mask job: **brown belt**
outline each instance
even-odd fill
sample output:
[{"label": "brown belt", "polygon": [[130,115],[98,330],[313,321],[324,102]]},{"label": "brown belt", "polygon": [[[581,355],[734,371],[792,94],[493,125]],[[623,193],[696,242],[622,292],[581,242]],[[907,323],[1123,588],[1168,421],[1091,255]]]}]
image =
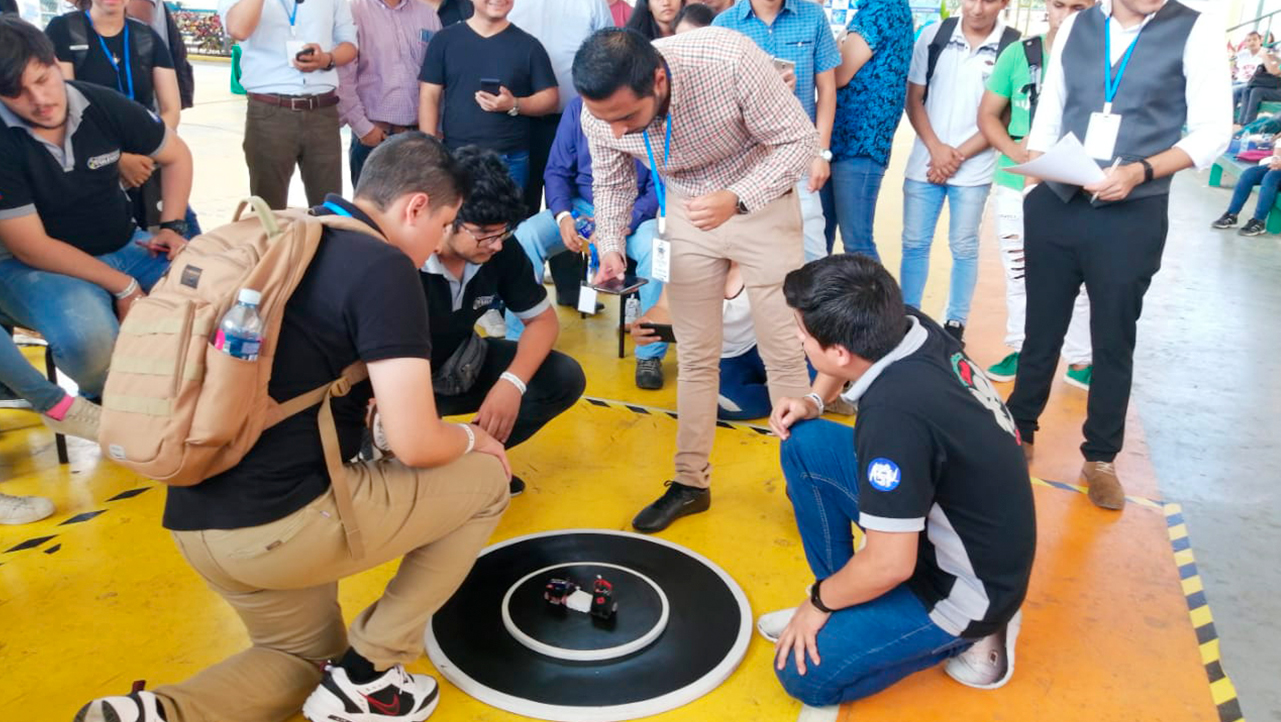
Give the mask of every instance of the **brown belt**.
[{"label": "brown belt", "polygon": [[418,130],[418,124],[408,125],[398,125],[381,121],[371,121],[374,125],[382,130],[385,134],[389,136],[410,131],[414,131]]},{"label": "brown belt", "polygon": [[315,95],[303,95],[299,96],[291,95],[247,93],[247,97],[253,100],[275,106],[287,108],[293,111],[309,111],[338,105],[339,99],[335,90]]}]

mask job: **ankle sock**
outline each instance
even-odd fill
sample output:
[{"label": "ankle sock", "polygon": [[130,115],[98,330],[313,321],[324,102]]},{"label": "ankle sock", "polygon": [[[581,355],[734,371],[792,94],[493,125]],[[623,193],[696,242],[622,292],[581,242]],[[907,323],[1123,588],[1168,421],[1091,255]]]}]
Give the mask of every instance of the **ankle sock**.
[{"label": "ankle sock", "polygon": [[364,684],[372,682],[384,673],[375,669],[374,664],[362,656],[352,648],[349,647],[343,657],[338,661],[338,665],[346,671],[349,679],[356,684]]},{"label": "ankle sock", "polygon": [[74,402],[74,398],[68,394],[51,409],[44,414],[57,421],[62,421]]}]

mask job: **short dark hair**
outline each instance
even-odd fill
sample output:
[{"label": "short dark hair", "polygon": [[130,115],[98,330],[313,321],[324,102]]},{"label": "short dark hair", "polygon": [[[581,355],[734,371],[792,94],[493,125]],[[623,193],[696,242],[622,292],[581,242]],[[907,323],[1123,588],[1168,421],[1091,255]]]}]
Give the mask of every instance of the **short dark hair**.
[{"label": "short dark hair", "polygon": [[458,213],[456,223],[469,223],[477,226],[504,225],[513,227],[525,219],[527,215],[522,190],[511,176],[509,167],[499,155],[493,151],[475,146],[466,146],[455,152],[455,159],[471,180],[471,192]]},{"label": "short dark hair", "polygon": [[660,54],[645,37],[631,28],[606,28],[593,32],[575,54],[572,71],[575,88],[583,98],[600,101],[610,97],[621,88],[628,87],[640,99],[654,94],[654,73],[661,63]]},{"label": "short dark hair", "polygon": [[706,27],[711,25],[717,14],[715,10],[709,6],[700,2],[691,2],[683,7],[674,18],[673,24],[674,28],[686,22],[697,27]]},{"label": "short dark hair", "polygon": [[852,353],[869,361],[876,362],[888,354],[902,341],[905,330],[905,309],[899,285],[879,262],[863,254],[844,253],[817,260],[789,273],[785,279],[783,288],[787,304],[799,312],[804,328],[825,349],[839,344]]},{"label": "short dark hair", "polygon": [[1246,38],[1255,37],[1262,39],[1262,35],[1257,31],[1252,31],[1247,34]]},{"label": "short dark hair", "polygon": [[21,79],[27,68],[33,60],[44,66],[51,66],[57,63],[53,44],[42,31],[16,14],[0,14],[0,96],[14,98],[22,92]]},{"label": "short dark hair", "polygon": [[392,136],[382,143],[368,156],[355,189],[355,196],[369,201],[382,211],[398,198],[411,193],[426,193],[434,206],[449,206],[466,197],[471,182],[456,160],[438,139],[418,131],[411,131]]}]

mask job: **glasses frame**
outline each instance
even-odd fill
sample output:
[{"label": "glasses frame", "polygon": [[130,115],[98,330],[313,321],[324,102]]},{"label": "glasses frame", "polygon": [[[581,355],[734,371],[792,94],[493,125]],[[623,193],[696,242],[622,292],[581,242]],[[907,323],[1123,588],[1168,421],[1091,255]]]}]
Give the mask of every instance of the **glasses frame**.
[{"label": "glasses frame", "polygon": [[463,231],[470,235],[478,246],[497,246],[510,239],[514,234],[514,229],[509,226],[501,233],[483,237],[479,237],[462,223],[455,223],[455,231]]}]

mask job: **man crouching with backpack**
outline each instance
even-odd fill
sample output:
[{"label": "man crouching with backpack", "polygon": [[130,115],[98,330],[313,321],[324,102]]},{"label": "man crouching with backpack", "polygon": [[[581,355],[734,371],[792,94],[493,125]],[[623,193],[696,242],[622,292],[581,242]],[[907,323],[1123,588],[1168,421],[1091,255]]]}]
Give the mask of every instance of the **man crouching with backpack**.
[{"label": "man crouching with backpack", "polygon": [[[370,226],[370,234],[326,227],[319,250],[285,308],[268,392],[279,402],[330,382],[355,361],[366,362],[370,379],[331,401],[342,459],[357,455],[368,400],[376,394],[384,433],[397,459],[345,465],[342,486],[349,487],[351,520],[363,533],[363,556],[351,552],[342,522],[323,453],[317,406],[270,427],[238,465],[191,487],[170,487],[163,519],[187,561],[241,616],[254,646],[180,683],[92,701],[77,714],[76,722],[188,722],[194,720],[282,720],[302,711],[310,720],[361,722],[426,720],[438,702],[437,684],[430,677],[408,674],[402,665],[420,656],[426,620],[455,592],[507,507],[509,471],[502,444],[479,427],[441,422],[433,395],[428,311],[417,273],[453,222],[470,181],[439,141],[416,131],[392,137],[370,155],[352,203],[332,194],[312,213],[343,215]],[[337,599],[337,580],[402,557],[383,597],[359,614],[347,631]]]}]

